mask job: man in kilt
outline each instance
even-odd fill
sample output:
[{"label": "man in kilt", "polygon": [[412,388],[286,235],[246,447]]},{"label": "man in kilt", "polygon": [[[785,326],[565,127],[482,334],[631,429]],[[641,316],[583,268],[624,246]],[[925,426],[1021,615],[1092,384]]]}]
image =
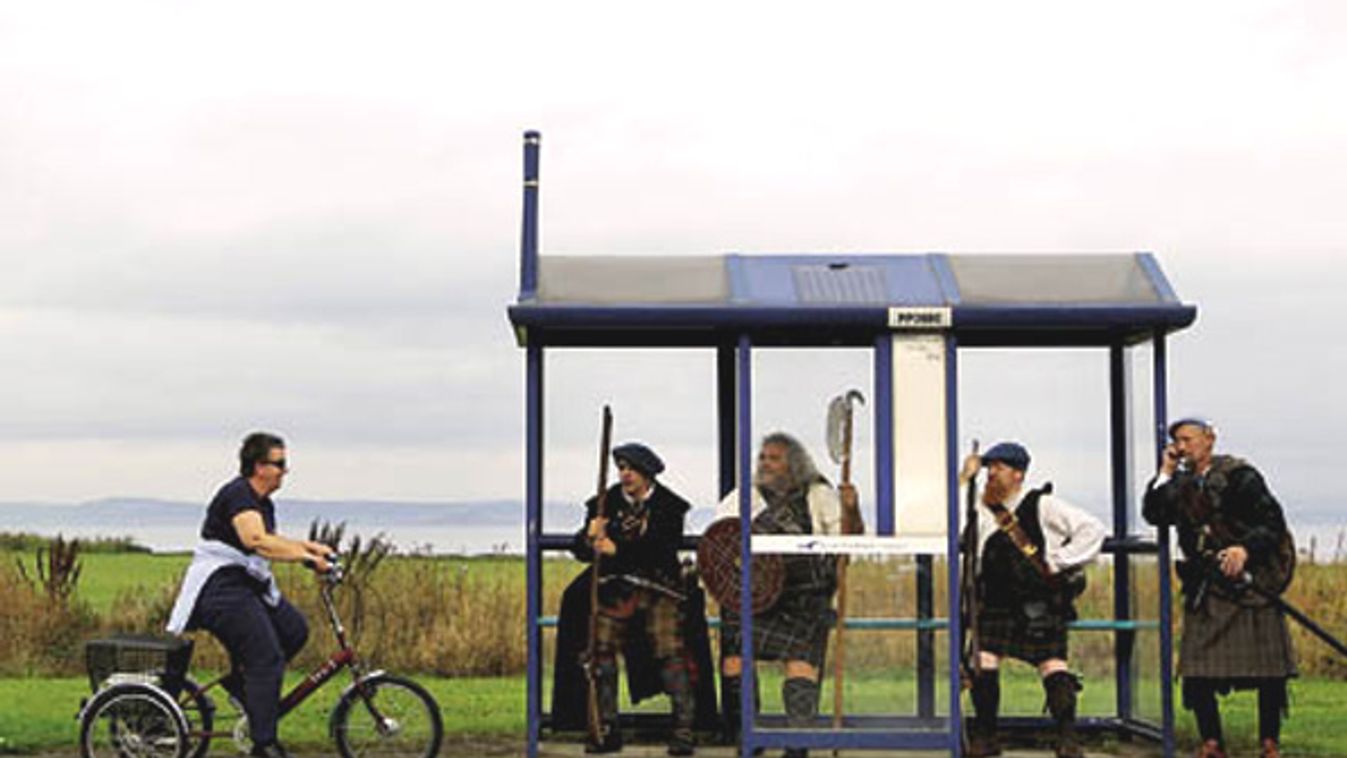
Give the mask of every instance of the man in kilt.
[{"label": "man in kilt", "polygon": [[1105,534],[1101,521],[1053,494],[1051,484],[1025,491],[1024,480],[1031,459],[1027,450],[1016,442],[1000,442],[981,456],[971,454],[965,461],[959,478],[966,485],[984,465],[988,476],[977,513],[978,574],[976,578],[979,656],[972,679],[972,698],[975,714],[971,726],[968,756],[993,756],[1001,753],[997,732],[1000,692],[999,665],[1004,657],[1016,658],[1038,667],[1048,708],[1057,725],[1056,756],[1075,758],[1084,755],[1074,731],[1079,678],[1070,672],[1067,663],[1068,623],[1076,618],[1073,601],[1084,585],[1083,567],[1098,557]]},{"label": "man in kilt", "polygon": [[[780,660],[786,669],[781,693],[789,726],[808,729],[819,712],[820,673],[823,668],[829,630],[836,623],[832,603],[837,586],[837,564],[835,556],[785,556],[784,588],[773,607],[753,617],[753,648],[755,660]],[[850,512],[858,508],[858,494],[851,484],[834,489],[818,471],[806,449],[795,438],[783,432],[775,432],[763,438],[754,479],[751,532],[757,534],[839,534],[843,507]],[[728,736],[736,741],[741,728],[740,717],[742,663],[739,608],[721,606],[722,701]],[[717,510],[717,517],[740,517],[739,497],[736,489],[723,500]],[[806,756],[805,749],[789,749],[785,756]]]},{"label": "man in kilt", "polygon": [[[678,555],[689,503],[654,478],[665,469],[662,460],[647,446],[633,442],[614,447],[612,454],[619,473],[619,482],[607,491],[604,516],[599,516],[597,497],[588,500],[586,523],[576,534],[571,551],[579,561],[592,562],[596,551],[601,554],[599,604],[595,630],[595,660],[591,661],[597,681],[600,717],[605,729],[602,741],[586,743],[586,753],[610,753],[622,750],[622,738],[618,723],[616,657],[628,633],[647,633],[655,660],[659,663],[664,691],[670,695],[674,728],[667,753],[682,756],[694,754],[693,729],[696,711],[684,647],[681,601],[683,589]],[[633,619],[643,619],[645,629],[632,629]]]},{"label": "man in kilt", "polygon": [[1263,757],[1279,757],[1280,723],[1287,704],[1287,678],[1297,675],[1294,653],[1283,611],[1238,586],[1248,579],[1262,584],[1263,577],[1270,576],[1278,593],[1289,580],[1295,554],[1281,507],[1255,467],[1238,457],[1212,454],[1217,433],[1208,420],[1187,417],[1172,424],[1168,431],[1173,442],[1165,448],[1160,469],[1144,497],[1143,518],[1155,525],[1176,525],[1180,546],[1186,559],[1177,564],[1185,597],[1179,667],[1184,707],[1193,711],[1203,743],[1196,754],[1208,758],[1225,756],[1216,695],[1236,689],[1258,689],[1260,739]]}]

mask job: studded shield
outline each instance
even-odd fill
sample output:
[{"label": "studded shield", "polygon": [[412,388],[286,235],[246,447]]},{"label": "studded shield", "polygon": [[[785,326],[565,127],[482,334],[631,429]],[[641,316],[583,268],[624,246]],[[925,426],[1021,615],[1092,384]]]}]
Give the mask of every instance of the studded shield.
[{"label": "studded shield", "polygon": [[[697,552],[697,566],[705,587],[722,607],[739,608],[741,535],[739,518],[730,517],[718,520],[708,527],[699,541]],[[752,557],[752,610],[755,615],[769,609],[776,603],[783,589],[785,575],[783,562],[779,554],[759,554]]]}]

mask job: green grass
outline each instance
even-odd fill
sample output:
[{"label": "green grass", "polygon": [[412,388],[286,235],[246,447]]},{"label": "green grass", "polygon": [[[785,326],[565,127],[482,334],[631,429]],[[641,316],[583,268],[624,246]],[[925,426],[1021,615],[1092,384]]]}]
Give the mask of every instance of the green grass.
[{"label": "green grass", "polygon": [[[118,594],[126,592],[161,592],[170,587],[176,587],[191,558],[190,554],[105,553],[82,553],[79,559],[83,567],[74,597],[85,603],[96,613],[102,614],[110,610]],[[0,551],[0,562],[12,566],[16,560],[22,562],[29,575],[35,577],[34,552]]]},{"label": "green grass", "polygon": [[[0,753],[21,753],[72,748],[76,744],[78,729],[76,715],[82,699],[90,695],[88,679],[77,678],[0,679],[0,701],[9,704],[0,710]],[[520,678],[477,679],[444,679],[417,677],[417,681],[427,687],[440,703],[448,739],[501,738],[522,734],[524,719],[524,680]],[[289,745],[321,750],[332,746],[328,737],[328,715],[349,680],[339,675],[281,721],[281,738]],[[215,729],[233,729],[233,710],[213,691],[219,710]],[[226,738],[211,751],[215,754],[233,754],[232,742]],[[300,679],[298,674],[287,677],[287,689]]]},{"label": "green grass", "polygon": [[[75,715],[81,699],[90,693],[85,678],[43,679],[0,679],[0,701],[9,704],[0,711],[0,754],[68,749],[75,744],[77,727]],[[440,701],[449,741],[520,738],[525,730],[523,677],[451,679],[417,677]],[[1292,682],[1292,717],[1285,725],[1283,741],[1291,755],[1347,756],[1347,734],[1342,733],[1342,703],[1347,697],[1347,683],[1313,679]],[[281,737],[293,746],[321,750],[328,746],[327,715],[345,684],[339,676],[282,722]],[[878,713],[911,712],[914,686],[911,676],[872,676],[854,679],[848,690],[848,711]],[[1223,713],[1230,745],[1237,755],[1254,751],[1256,732],[1256,699],[1252,693],[1239,693],[1223,700]],[[1011,713],[1036,713],[1043,697],[1031,671],[1015,665],[1004,672],[1006,710]],[[1082,710],[1085,714],[1106,712],[1112,695],[1111,688],[1087,686]],[[764,665],[764,709],[778,711],[779,673]],[[1188,712],[1179,711],[1179,744],[1193,745],[1196,733]],[[661,712],[668,708],[663,697],[644,702],[639,710]],[[233,751],[226,743],[215,752],[222,755]],[[943,712],[944,696],[942,691],[936,700]],[[824,703],[832,702],[825,690]],[[292,675],[286,686],[298,679]]]}]

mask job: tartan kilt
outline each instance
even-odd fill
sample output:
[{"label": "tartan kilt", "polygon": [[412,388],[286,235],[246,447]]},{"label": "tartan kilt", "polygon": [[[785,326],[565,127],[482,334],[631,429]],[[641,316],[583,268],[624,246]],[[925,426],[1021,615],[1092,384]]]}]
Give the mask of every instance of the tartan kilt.
[{"label": "tartan kilt", "polygon": [[1046,615],[1033,623],[1018,609],[999,606],[983,606],[978,613],[979,635],[979,645],[982,650],[999,656],[1017,658],[1035,666],[1048,659],[1066,659],[1068,651],[1068,617],[1056,609],[1049,609]]},{"label": "tartan kilt", "polygon": [[[829,631],[835,624],[836,615],[832,608],[831,593],[790,592],[789,588],[770,610],[753,616],[754,660],[803,660],[818,668],[822,668],[826,652]],[[741,644],[741,632],[738,614],[727,607],[721,606],[721,647],[723,656],[740,656]]]},{"label": "tartan kilt", "polygon": [[605,655],[614,656],[630,633],[643,633],[648,636],[654,656],[660,660],[683,656],[684,648],[681,630],[685,619],[684,610],[676,600],[662,593],[644,588],[634,588],[622,601],[605,603],[601,600],[599,613],[596,619],[596,648]]},{"label": "tartan kilt", "polygon": [[1185,606],[1178,672],[1181,677],[1231,679],[1285,678],[1298,675],[1294,652],[1285,618],[1281,610],[1272,606],[1247,607],[1226,599],[1215,593],[1208,593],[1201,608],[1195,611],[1188,610]]}]

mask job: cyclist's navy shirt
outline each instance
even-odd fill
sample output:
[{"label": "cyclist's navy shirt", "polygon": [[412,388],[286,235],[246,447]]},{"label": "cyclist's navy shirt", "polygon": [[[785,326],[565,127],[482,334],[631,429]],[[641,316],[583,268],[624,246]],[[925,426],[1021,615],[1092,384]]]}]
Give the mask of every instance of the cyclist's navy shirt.
[{"label": "cyclist's navy shirt", "polygon": [[259,496],[243,476],[239,476],[222,486],[210,503],[200,534],[203,539],[224,542],[246,553],[254,552],[244,546],[232,522],[234,517],[243,511],[254,510],[260,512],[267,533],[275,533],[275,507],[270,498]]}]

